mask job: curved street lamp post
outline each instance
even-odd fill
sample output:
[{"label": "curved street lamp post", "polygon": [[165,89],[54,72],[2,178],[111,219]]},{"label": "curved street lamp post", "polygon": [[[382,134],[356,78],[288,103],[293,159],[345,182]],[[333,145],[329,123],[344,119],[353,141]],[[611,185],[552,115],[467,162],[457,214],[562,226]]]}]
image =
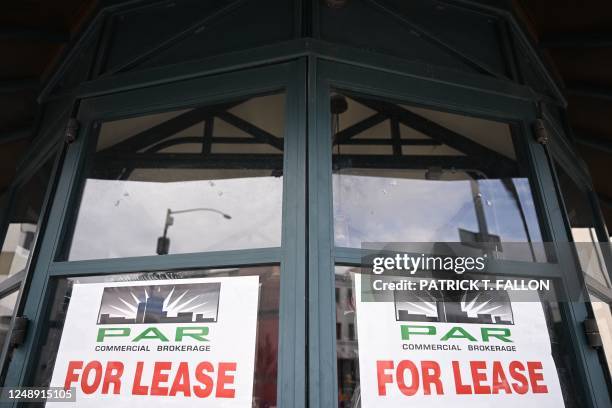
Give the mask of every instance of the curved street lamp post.
[{"label": "curved street lamp post", "polygon": [[169,252],[170,240],[167,236],[168,228],[174,224],[174,217],[171,215],[202,211],[213,212],[219,214],[224,218],[228,220],[232,218],[231,216],[218,210],[211,208],[197,208],[181,210],[173,211],[168,207],[167,211],[164,228],[163,235],[158,238],[157,243],[157,248],[156,253],[159,255],[167,255]]}]

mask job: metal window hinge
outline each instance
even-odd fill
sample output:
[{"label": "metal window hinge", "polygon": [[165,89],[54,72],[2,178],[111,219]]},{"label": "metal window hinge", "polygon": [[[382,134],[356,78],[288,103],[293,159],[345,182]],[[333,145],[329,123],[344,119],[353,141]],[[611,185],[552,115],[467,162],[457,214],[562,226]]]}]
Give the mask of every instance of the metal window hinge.
[{"label": "metal window hinge", "polygon": [[593,348],[599,348],[603,346],[602,338],[601,337],[596,320],[592,318],[590,318],[583,321],[583,327],[585,331],[585,334],[587,338],[588,345]]},{"label": "metal window hinge", "polygon": [[536,137],[536,141],[541,144],[544,145],[548,144],[549,138],[549,133],[547,129],[546,124],[544,119],[537,119],[534,123],[534,132]]},{"label": "metal window hinge", "polygon": [[549,133],[546,125],[546,121],[544,118],[544,109],[541,101],[537,103],[538,116],[533,125],[533,129],[535,136],[536,140],[539,144],[546,145],[549,140]]},{"label": "metal window hinge", "polygon": [[76,141],[77,136],[79,128],[79,123],[77,119],[75,118],[70,118],[65,129],[65,142],[66,144],[70,144]]},{"label": "metal window hinge", "polygon": [[10,345],[15,348],[24,343],[26,337],[28,325],[29,323],[29,319],[23,316],[16,316],[14,319],[12,330],[10,337]]}]

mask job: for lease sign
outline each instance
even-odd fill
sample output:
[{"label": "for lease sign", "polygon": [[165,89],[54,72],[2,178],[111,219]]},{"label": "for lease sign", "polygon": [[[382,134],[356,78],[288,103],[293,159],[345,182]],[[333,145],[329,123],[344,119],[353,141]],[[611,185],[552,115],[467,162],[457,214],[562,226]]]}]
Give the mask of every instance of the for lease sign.
[{"label": "for lease sign", "polygon": [[[98,407],[148,407],[152,406],[177,407],[252,407],[252,396],[259,285],[257,276],[125,282],[74,284],[51,382],[51,386],[77,387],[77,406]],[[54,406],[62,406],[61,402],[53,402]],[[74,402],[65,404],[74,408]]]},{"label": "for lease sign", "polygon": [[393,301],[381,302],[363,302],[361,296],[361,277],[358,273],[355,277],[356,293],[356,304],[362,408],[418,407],[429,408],[456,406],[476,408],[532,408],[556,408],[564,406],[555,364],[552,358],[550,342],[542,305],[536,302],[512,302],[512,295],[502,296],[497,292],[493,297],[481,292],[452,293],[445,298],[439,293],[419,292],[415,293],[395,292]]}]

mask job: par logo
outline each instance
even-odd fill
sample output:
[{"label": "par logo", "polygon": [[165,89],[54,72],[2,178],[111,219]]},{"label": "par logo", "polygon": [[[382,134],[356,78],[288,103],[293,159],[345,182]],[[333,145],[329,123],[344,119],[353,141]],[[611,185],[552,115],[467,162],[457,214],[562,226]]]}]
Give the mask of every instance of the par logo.
[{"label": "par logo", "polygon": [[[486,343],[492,341],[492,339],[506,343],[512,343],[511,336],[511,331],[509,328],[493,327],[482,327],[473,330],[469,327],[455,326],[446,329],[438,330],[434,325],[401,325],[401,340],[408,341],[415,339],[415,337],[435,339],[439,341],[448,341],[452,339],[463,339],[472,342],[482,341]],[[429,337],[421,337],[423,336],[431,336]]]},{"label": "par logo", "polygon": [[209,328],[205,326],[179,326],[171,330],[160,328],[154,326],[144,327],[140,327],[134,330],[130,327],[99,327],[96,342],[103,342],[114,339],[128,340],[132,342],[139,342],[145,340],[155,340],[163,342],[171,342],[169,341],[181,342],[188,338],[200,342],[206,342],[210,341],[206,337],[209,333]]},{"label": "par logo", "polygon": [[[202,324],[217,323],[221,282],[204,283],[170,284],[106,287],[103,293],[97,323],[99,325],[96,342],[116,340],[135,342],[150,340],[162,342],[181,342],[186,340],[200,342],[208,342],[209,327]],[[176,326],[182,323],[186,325]]]}]

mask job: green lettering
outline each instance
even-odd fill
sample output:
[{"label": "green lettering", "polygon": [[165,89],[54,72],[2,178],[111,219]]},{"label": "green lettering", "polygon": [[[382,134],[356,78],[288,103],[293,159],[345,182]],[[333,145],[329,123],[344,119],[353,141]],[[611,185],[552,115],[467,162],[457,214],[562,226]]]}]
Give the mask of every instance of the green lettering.
[{"label": "green lettering", "polygon": [[130,335],[130,328],[100,328],[98,331],[97,342],[101,342],[107,337],[125,337]]},{"label": "green lettering", "polygon": [[481,333],[483,341],[488,342],[490,338],[496,338],[504,342],[514,342],[510,339],[511,333],[510,329],[506,328],[481,328]]},{"label": "green lettering", "polygon": [[156,328],[154,327],[150,327],[146,329],[143,332],[133,339],[133,343],[144,339],[148,340],[151,339],[155,339],[166,342],[169,340]]},{"label": "green lettering", "polygon": [[176,331],[176,338],[175,336],[176,341],[182,341],[184,337],[190,337],[195,339],[198,341],[202,341],[206,342],[208,341],[204,336],[208,335],[209,331],[209,327],[178,327]]},{"label": "green lettering", "polygon": [[401,325],[401,336],[402,340],[410,340],[410,335],[436,335],[436,328],[433,326],[408,325]]},{"label": "green lettering", "polygon": [[463,338],[467,339],[471,341],[478,341],[474,337],[469,334],[466,330],[461,327],[456,326],[452,328],[441,338],[442,341],[446,341],[451,338]]}]

